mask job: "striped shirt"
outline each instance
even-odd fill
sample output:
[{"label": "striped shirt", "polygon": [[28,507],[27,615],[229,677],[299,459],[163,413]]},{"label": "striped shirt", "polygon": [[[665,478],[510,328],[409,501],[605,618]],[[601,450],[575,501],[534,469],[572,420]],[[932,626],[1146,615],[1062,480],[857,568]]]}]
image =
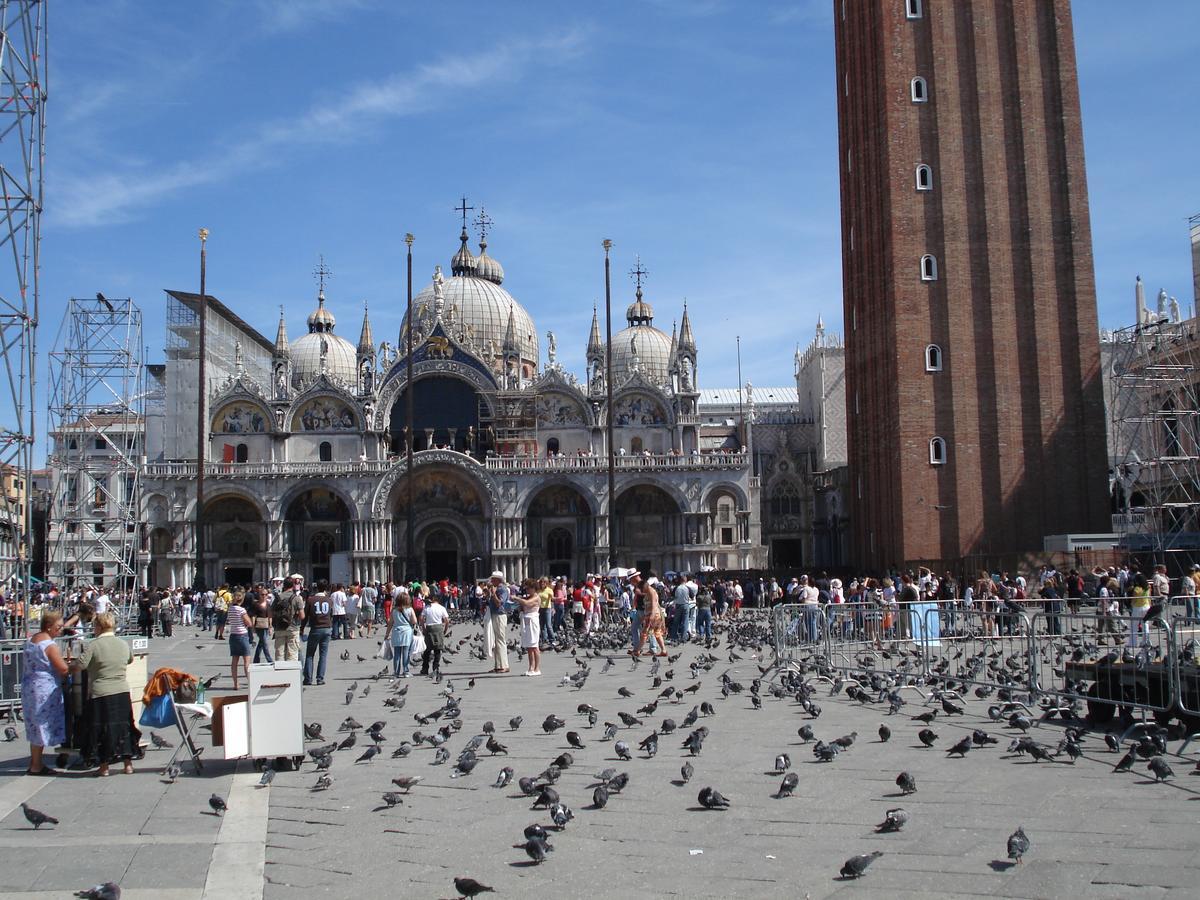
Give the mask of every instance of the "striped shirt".
[{"label": "striped shirt", "polygon": [[245,635],[248,633],[245,621],[245,609],[239,604],[235,603],[229,606],[228,611],[227,625],[229,630],[229,635]]}]

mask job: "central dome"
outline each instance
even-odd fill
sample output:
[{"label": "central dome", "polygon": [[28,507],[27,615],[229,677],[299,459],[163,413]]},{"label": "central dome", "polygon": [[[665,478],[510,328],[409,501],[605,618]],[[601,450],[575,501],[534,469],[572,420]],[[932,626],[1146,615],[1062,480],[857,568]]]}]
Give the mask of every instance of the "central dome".
[{"label": "central dome", "polygon": [[295,387],[301,387],[313,381],[321,372],[321,359],[323,346],[325,358],[325,372],[329,377],[354,385],[357,380],[357,350],[347,339],[332,333],[337,320],[325,306],[325,297],[322,289],[318,296],[318,307],[307,319],[309,332],[292,343],[290,348]]},{"label": "central dome", "polygon": [[636,342],[638,370],[646,379],[657,385],[664,385],[670,380],[669,371],[671,359],[671,338],[647,322],[631,325],[614,336],[612,358],[614,387],[620,387],[631,374],[633,350],[632,344]]},{"label": "central dome", "polygon": [[[465,241],[452,262],[453,276],[443,282],[442,294],[444,299],[442,313],[443,319],[468,326],[471,334],[484,356],[489,359],[502,354],[510,312],[513,319],[514,335],[521,360],[536,367],[539,359],[539,346],[535,324],[523,306],[497,282],[503,278],[503,269],[483,250],[478,258],[465,253]],[[419,324],[423,321],[422,306],[427,316],[435,309],[435,293],[432,282],[414,296],[413,305]],[[483,271],[477,271],[475,265],[466,264],[468,256],[471,263],[484,262]],[[406,314],[401,327],[402,336],[408,326],[408,318]]]}]

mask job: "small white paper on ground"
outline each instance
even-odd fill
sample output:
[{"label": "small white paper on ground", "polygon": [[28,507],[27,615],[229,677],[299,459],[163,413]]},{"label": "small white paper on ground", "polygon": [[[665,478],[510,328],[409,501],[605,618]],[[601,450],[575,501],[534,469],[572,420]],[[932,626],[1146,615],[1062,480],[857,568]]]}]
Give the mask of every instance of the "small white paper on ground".
[{"label": "small white paper on ground", "polygon": [[692,849],[688,852],[692,856],[698,855],[702,855],[704,851],[701,849]]}]

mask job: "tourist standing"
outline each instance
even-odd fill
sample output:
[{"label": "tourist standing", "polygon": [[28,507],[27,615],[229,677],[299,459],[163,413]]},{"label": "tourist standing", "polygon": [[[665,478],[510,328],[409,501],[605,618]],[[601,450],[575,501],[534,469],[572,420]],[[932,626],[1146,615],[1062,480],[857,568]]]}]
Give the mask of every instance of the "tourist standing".
[{"label": "tourist standing", "polygon": [[493,665],[493,673],[506,674],[510,671],[507,654],[507,608],[510,601],[510,591],[505,581],[504,572],[495,569],[489,579],[487,602],[491,640],[491,650]]},{"label": "tourist standing", "polygon": [[252,617],[254,634],[257,639],[253,661],[257,665],[265,656],[265,662],[272,665],[274,661],[268,643],[270,636],[272,605],[265,588],[259,587],[256,592],[248,597],[250,601],[248,611]]},{"label": "tourist standing", "polygon": [[532,585],[527,584],[528,590],[524,590],[520,599],[520,623],[521,645],[527,656],[527,667],[526,676],[540,676],[540,627],[539,620],[541,601],[540,593],[532,589]]},{"label": "tourist standing", "polygon": [[238,671],[239,662],[248,682],[250,659],[251,661],[250,629],[254,627],[254,621],[245,608],[245,593],[239,589],[233,596],[232,602],[226,612],[226,623],[229,630],[229,642],[231,662],[231,673],[234,691],[239,689]]},{"label": "tourist standing", "polygon": [[544,635],[543,643],[549,643],[555,641],[555,635],[553,625],[553,615],[554,593],[548,578],[542,577],[538,583],[537,597],[539,602],[539,626],[540,634]]},{"label": "tourist standing", "polygon": [[271,616],[274,633],[275,659],[299,661],[300,640],[299,635],[305,615],[305,604],[299,588],[293,579],[288,579],[282,592],[271,603]]},{"label": "tourist standing", "polygon": [[86,758],[99,763],[98,776],[109,776],[109,764],[119,759],[123,760],[125,774],[133,774],[132,758],[138,750],[141,734],[135,725],[126,672],[133,659],[130,646],[114,634],[115,618],[111,612],[95,615],[93,622],[94,639],[87,643],[76,668],[87,671],[89,690],[86,719]]},{"label": "tourist standing", "polygon": [[388,635],[393,649],[393,677],[410,678],[409,670],[413,638],[417,627],[417,621],[412,609],[411,599],[407,590],[402,589],[392,606]]},{"label": "tourist standing", "polygon": [[331,602],[324,589],[324,582],[317,582],[315,593],[308,598],[304,612],[304,621],[308,627],[308,636],[304,666],[303,684],[310,686],[313,682],[313,657],[320,654],[316,675],[316,685],[324,685],[333,620]]},{"label": "tourist standing", "polygon": [[440,673],[440,665],[445,643],[445,638],[449,630],[448,626],[449,614],[447,609],[443,606],[438,592],[432,592],[422,614],[426,647],[422,660],[421,674],[427,676],[431,673],[435,676]]},{"label": "tourist standing", "polygon": [[69,671],[55,640],[63,629],[62,616],[58,611],[47,611],[42,613],[39,631],[30,637],[24,648],[23,672],[21,682],[21,699],[26,735],[30,745],[30,761],[26,775],[56,775],[43,761],[43,753],[47,746],[54,748],[66,741],[64,698],[60,679]]},{"label": "tourist standing", "polygon": [[347,630],[348,625],[346,595],[339,584],[333,584],[329,599],[331,604],[333,625],[332,630],[332,640],[348,639],[350,636]]}]

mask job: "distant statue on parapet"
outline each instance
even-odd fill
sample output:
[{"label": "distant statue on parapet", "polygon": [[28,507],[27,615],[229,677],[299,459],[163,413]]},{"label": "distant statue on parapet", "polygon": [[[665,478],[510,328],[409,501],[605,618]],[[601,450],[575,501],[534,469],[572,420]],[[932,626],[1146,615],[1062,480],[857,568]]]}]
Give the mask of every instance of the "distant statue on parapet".
[{"label": "distant statue on parapet", "polygon": [[1176,323],[1180,323],[1181,319],[1181,314],[1179,302],[1174,296],[1169,298],[1169,305],[1171,322]]},{"label": "distant statue on parapet", "polygon": [[630,340],[630,361],[629,368],[630,372],[637,372],[640,367],[640,363],[637,350],[637,336],[635,333]]},{"label": "distant statue on parapet", "polygon": [[1157,303],[1156,313],[1157,312],[1158,321],[1164,321],[1166,317],[1166,308],[1168,297],[1165,289],[1160,289],[1156,299]]},{"label": "distant statue on parapet", "polygon": [[554,334],[551,330],[547,332],[548,348],[547,346],[548,361],[550,365],[554,365],[556,361],[556,339]]}]

